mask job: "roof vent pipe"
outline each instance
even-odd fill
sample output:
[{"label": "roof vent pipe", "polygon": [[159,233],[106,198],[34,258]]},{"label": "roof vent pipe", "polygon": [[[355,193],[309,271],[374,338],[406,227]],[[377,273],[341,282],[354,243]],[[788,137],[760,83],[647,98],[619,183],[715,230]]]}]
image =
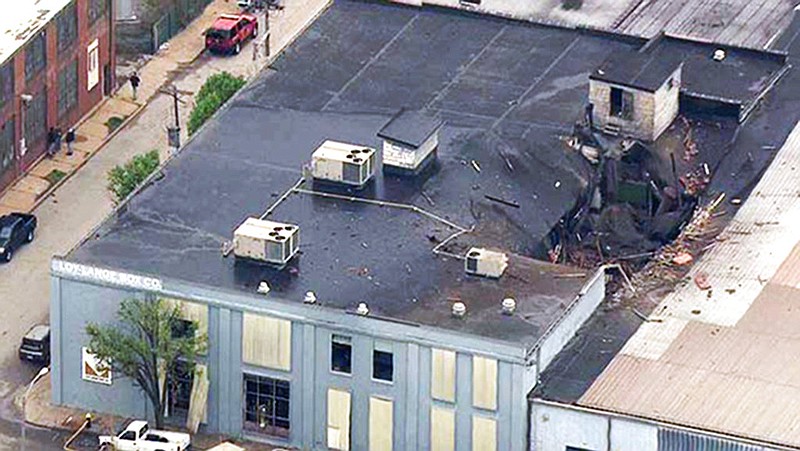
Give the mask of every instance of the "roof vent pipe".
[{"label": "roof vent pipe", "polygon": [[452,312],[453,316],[457,317],[461,317],[465,316],[467,309],[466,310],[466,305],[462,302],[455,302],[452,306]]},{"label": "roof vent pipe", "polygon": [[270,289],[269,284],[265,281],[261,281],[258,286],[257,291],[260,294],[265,294],[269,293]]},{"label": "roof vent pipe", "polygon": [[303,303],[308,304],[316,304],[317,300],[317,298],[314,292],[312,291],[307,291],[304,297]]},{"label": "roof vent pipe", "polygon": [[724,60],[726,56],[726,54],[725,50],[721,49],[716,49],[714,52],[713,56],[713,60],[718,62]]},{"label": "roof vent pipe", "polygon": [[365,316],[369,314],[369,309],[367,305],[367,304],[362,302],[363,303],[359,303],[356,313],[362,316]]},{"label": "roof vent pipe", "polygon": [[507,315],[511,315],[515,313],[516,307],[516,303],[515,299],[511,298],[505,298],[502,302],[502,310],[503,314]]}]

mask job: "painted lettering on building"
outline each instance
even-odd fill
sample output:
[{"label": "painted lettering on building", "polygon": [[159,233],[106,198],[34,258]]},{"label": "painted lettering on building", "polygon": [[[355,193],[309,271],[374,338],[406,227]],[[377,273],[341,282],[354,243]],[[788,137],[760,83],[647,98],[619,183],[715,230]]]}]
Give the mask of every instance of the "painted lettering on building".
[{"label": "painted lettering on building", "polygon": [[162,283],[159,279],[141,276],[110,270],[69,262],[58,260],[53,260],[53,268],[55,272],[68,276],[84,279],[139,289],[157,291],[162,290]]}]

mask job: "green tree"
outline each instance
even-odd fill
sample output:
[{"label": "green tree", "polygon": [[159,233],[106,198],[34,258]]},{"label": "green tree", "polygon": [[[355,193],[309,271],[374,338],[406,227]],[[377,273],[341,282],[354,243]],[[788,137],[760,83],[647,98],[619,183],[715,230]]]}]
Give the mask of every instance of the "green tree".
[{"label": "green tree", "polygon": [[115,203],[121,202],[143,182],[152,173],[157,169],[160,163],[159,153],[156,149],[145,154],[136,156],[122,166],[118,165],[110,170],[108,174],[108,189],[113,194]]},{"label": "green tree", "polygon": [[190,115],[188,123],[188,131],[190,135],[195,133],[218,109],[240,89],[246,84],[245,80],[241,77],[236,77],[227,72],[222,72],[209,77],[199,91],[195,99],[195,106]]},{"label": "green tree", "polygon": [[184,326],[188,323],[181,319],[179,306],[159,298],[150,300],[130,299],[122,301],[118,313],[118,323],[111,325],[99,325],[91,322],[85,329],[90,339],[88,349],[99,359],[110,364],[112,371],[132,379],[148,398],[153,408],[157,428],[163,427],[167,393],[178,362],[183,361],[189,363],[191,373],[194,374],[194,363],[198,354],[205,352],[207,340],[206,336],[196,333],[197,324],[192,323],[188,329]]}]

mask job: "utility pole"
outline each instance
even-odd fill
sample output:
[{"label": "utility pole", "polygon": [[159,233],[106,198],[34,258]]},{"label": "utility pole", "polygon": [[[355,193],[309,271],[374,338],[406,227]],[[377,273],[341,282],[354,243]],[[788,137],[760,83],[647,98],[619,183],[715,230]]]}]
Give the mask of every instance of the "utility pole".
[{"label": "utility pole", "polygon": [[174,125],[170,127],[167,127],[169,146],[173,148],[176,152],[181,147],[180,138],[180,117],[179,104],[184,102],[180,99],[180,95],[191,95],[191,92],[178,90],[176,86],[172,85],[169,89],[162,89],[158,92],[171,96],[173,99],[173,103]]}]

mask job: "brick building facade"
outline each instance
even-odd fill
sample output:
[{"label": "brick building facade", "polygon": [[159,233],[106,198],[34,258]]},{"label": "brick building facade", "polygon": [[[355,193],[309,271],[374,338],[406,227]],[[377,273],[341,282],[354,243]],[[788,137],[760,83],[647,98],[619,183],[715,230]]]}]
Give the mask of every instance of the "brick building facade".
[{"label": "brick building facade", "polygon": [[45,0],[33,6],[21,8],[5,19],[0,19],[0,29],[9,39],[0,40],[0,192],[28,170],[47,150],[47,133],[50,127],[59,127],[65,132],[112,91],[114,85],[115,57],[113,0]]}]

